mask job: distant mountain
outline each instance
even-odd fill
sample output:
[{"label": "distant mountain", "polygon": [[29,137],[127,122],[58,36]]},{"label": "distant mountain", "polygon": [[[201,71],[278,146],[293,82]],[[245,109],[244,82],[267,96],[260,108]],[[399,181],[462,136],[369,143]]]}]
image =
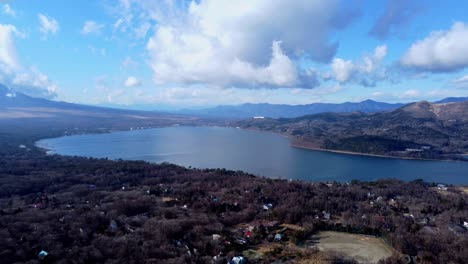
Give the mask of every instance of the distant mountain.
[{"label": "distant mountain", "polygon": [[22,93],[9,89],[7,86],[0,84],[0,108],[55,108],[65,110],[77,110],[86,111],[105,112],[109,113],[142,112],[146,111],[136,111],[123,109],[103,107],[93,106],[78,104],[56,101],[40,98],[32,97]]},{"label": "distant mountain", "polygon": [[289,118],[325,112],[354,112],[358,111],[367,113],[393,110],[404,105],[400,103],[387,103],[370,100],[366,100],[358,103],[348,102],[336,104],[334,103],[316,103],[304,105],[266,104],[268,103],[254,104],[249,104],[251,103],[233,106],[220,106],[211,108],[196,110],[183,110],[179,113],[191,114],[193,115],[223,118],[241,119],[256,116],[261,116],[274,118],[285,117]]},{"label": "distant mountain", "polygon": [[127,129],[139,127],[147,127],[164,126],[178,124],[198,124],[199,118],[159,112],[142,111],[108,108],[54,101],[40,98],[35,98],[12,90],[0,83],[0,125],[16,123],[20,125],[23,121],[41,123],[44,128],[53,124],[57,127],[62,124],[65,127],[74,127],[77,129],[96,128]]},{"label": "distant mountain", "polygon": [[367,113],[358,112],[350,113],[323,113],[294,118],[284,118],[274,119],[270,118],[258,119],[252,118],[231,124],[239,127],[280,133],[292,137],[295,145],[323,149],[355,152],[373,154],[425,158],[445,158],[446,155],[468,153],[468,101],[436,104],[423,101],[421,102],[413,103],[389,112]]},{"label": "distant mountain", "polygon": [[450,97],[434,102],[435,103],[446,103],[457,102],[461,102],[468,101],[468,97]]},{"label": "distant mountain", "polygon": [[[265,103],[257,104],[250,104],[250,103],[232,106],[220,106],[212,108],[193,110],[182,110],[177,113],[180,113],[201,116],[218,118],[241,119],[249,118],[255,116],[260,116],[274,118],[278,118],[282,117],[287,118],[292,118],[307,115],[327,112],[338,113],[345,113],[356,112],[371,113],[394,110],[407,104],[404,103],[391,103],[379,102],[371,100],[366,100],[361,102],[329,103],[317,103],[302,105],[269,104]],[[437,102],[438,103],[459,102],[468,101],[468,97],[459,97],[461,98],[450,97]]]}]

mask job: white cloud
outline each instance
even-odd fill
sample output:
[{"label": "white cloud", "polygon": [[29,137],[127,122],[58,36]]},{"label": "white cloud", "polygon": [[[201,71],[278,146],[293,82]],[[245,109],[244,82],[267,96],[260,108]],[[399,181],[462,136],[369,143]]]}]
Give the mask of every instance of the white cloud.
[{"label": "white cloud", "polygon": [[2,12],[7,15],[9,15],[13,17],[16,17],[16,13],[14,9],[11,8],[9,4],[4,4],[2,8]]},{"label": "white cloud", "polygon": [[125,81],[124,84],[125,87],[134,87],[141,86],[142,82],[140,80],[133,76],[128,77]]},{"label": "white cloud", "polygon": [[0,24],[0,50],[0,82],[8,85],[16,91],[20,91],[33,96],[44,97],[54,97],[58,91],[58,87],[55,83],[51,82],[47,76],[35,68],[25,68],[20,62],[17,53],[14,38],[15,36],[22,37],[22,33],[17,30],[13,25],[8,25]]},{"label": "white cloud", "polygon": [[8,68],[12,70],[16,70],[20,68],[20,64],[17,57],[16,50],[14,42],[14,34],[18,32],[15,26],[7,24],[6,25],[0,24],[0,41],[1,45],[0,54],[0,65],[3,65],[2,68]]},{"label": "white cloud", "polygon": [[[390,102],[400,103],[405,102],[412,102],[424,100],[431,101],[436,101],[444,98],[451,97],[456,97],[460,96],[460,92],[456,90],[452,89],[446,89],[424,90],[423,91],[416,89],[409,89],[402,91],[376,91],[371,94],[370,98],[381,101]],[[368,97],[364,97],[360,100],[369,99]]]},{"label": "white cloud", "polygon": [[461,77],[452,81],[455,83],[468,83],[468,75],[465,75]]},{"label": "white cloud", "polygon": [[387,54],[387,45],[382,45],[375,48],[372,54],[366,55],[361,58],[359,62],[353,62],[350,60],[346,60],[339,58],[334,58],[331,64],[332,72],[333,77],[340,83],[345,83],[349,81],[353,81],[365,86],[374,86],[377,81],[385,79],[386,77],[385,67],[382,67],[382,62]]},{"label": "white cloud", "polygon": [[40,25],[39,29],[41,33],[45,36],[46,36],[50,33],[51,34],[56,34],[59,30],[59,24],[56,19],[53,18],[49,16],[39,13],[38,16],[39,21]]},{"label": "white cloud", "polygon": [[385,96],[385,93],[380,91],[376,91],[372,93],[372,97],[380,97]]},{"label": "white cloud", "polygon": [[401,98],[416,98],[421,96],[421,92],[417,90],[413,89],[409,89],[409,90],[404,91],[400,97]]},{"label": "white cloud", "polygon": [[236,58],[229,67],[229,75],[235,80],[252,86],[261,85],[269,85],[276,86],[291,87],[299,85],[299,76],[295,64],[291,61],[289,57],[284,54],[278,41],[274,41],[272,45],[272,52],[271,59],[268,65],[263,67],[258,67],[248,62],[242,61],[240,59]]},{"label": "white cloud", "polygon": [[[324,62],[329,61],[335,54],[338,43],[331,42],[329,36],[340,27],[341,12],[338,1],[301,0],[292,2],[284,0],[273,1],[259,0],[246,1],[241,3],[224,0],[203,0],[198,2],[193,1],[184,9],[177,9],[174,4],[163,7],[143,1],[138,2],[148,10],[148,15],[158,22],[154,34],[148,42],[147,49],[151,58],[150,64],[154,73],[154,80],[160,84],[204,84],[227,87],[305,87],[316,83],[316,81],[308,81],[306,72],[298,66],[297,60],[304,58],[315,61]],[[123,19],[115,24],[121,27],[125,20]]]},{"label": "white cloud", "polygon": [[104,48],[96,48],[96,47],[92,45],[88,45],[88,49],[92,52],[90,53],[96,54],[100,54],[102,56],[106,56],[107,54],[107,50]]},{"label": "white cloud", "polygon": [[447,72],[461,69],[468,66],[468,24],[460,22],[455,22],[449,30],[436,31],[431,32],[429,36],[412,44],[401,59],[402,65],[419,70],[435,72]]},{"label": "white cloud", "polygon": [[151,24],[149,22],[145,22],[136,28],[135,29],[135,35],[136,37],[141,39],[146,37],[148,32],[151,28]]},{"label": "white cloud", "polygon": [[338,58],[333,59],[331,66],[335,79],[339,82],[345,82],[349,80],[356,69],[355,65],[349,60],[345,60]]},{"label": "white cloud", "polygon": [[136,68],[138,65],[139,64],[135,61],[129,56],[127,56],[122,62],[121,64],[122,68]]},{"label": "white cloud", "polygon": [[87,22],[86,20],[81,31],[81,34],[85,35],[92,34],[98,35],[100,34],[102,29],[105,26],[89,19]]}]

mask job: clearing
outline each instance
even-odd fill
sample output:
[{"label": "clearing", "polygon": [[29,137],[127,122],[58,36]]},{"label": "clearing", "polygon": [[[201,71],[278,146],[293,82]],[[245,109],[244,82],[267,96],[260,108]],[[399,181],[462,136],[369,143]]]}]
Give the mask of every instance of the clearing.
[{"label": "clearing", "polygon": [[316,246],[321,251],[334,252],[339,255],[352,258],[361,263],[376,263],[380,260],[391,256],[393,252],[392,248],[379,238],[371,236],[329,231],[323,231],[313,236],[312,246]]}]

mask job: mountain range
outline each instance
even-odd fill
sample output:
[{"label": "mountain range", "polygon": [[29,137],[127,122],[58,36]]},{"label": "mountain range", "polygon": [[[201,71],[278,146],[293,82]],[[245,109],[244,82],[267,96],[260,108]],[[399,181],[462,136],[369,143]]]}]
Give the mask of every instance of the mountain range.
[{"label": "mountain range", "polygon": [[[91,115],[102,114],[113,115],[138,114],[145,116],[163,115],[182,116],[187,116],[218,119],[245,119],[257,116],[275,118],[293,118],[313,114],[329,112],[334,113],[347,113],[356,112],[371,113],[394,110],[408,104],[402,103],[392,103],[380,102],[372,100],[366,100],[359,102],[329,103],[315,103],[303,105],[270,104],[266,103],[255,104],[249,103],[239,105],[223,105],[211,108],[199,109],[184,109],[177,111],[149,111],[135,110],[98,106],[93,106],[63,102],[59,102],[45,99],[31,97],[20,92],[16,92],[1,84],[0,85],[0,108],[7,108],[25,111],[34,107],[34,114],[37,115],[41,113],[40,109],[49,108],[67,110],[69,114],[74,113],[70,111],[83,111]],[[449,97],[433,103],[438,103],[459,102],[468,101],[468,97]],[[51,115],[50,110],[42,115]]]},{"label": "mountain range", "polygon": [[[292,118],[312,114],[327,112],[341,113],[354,112],[375,113],[373,112],[390,111],[399,108],[407,104],[408,103],[388,103],[369,100],[365,100],[360,102],[328,103],[315,103],[303,105],[267,104],[269,103],[252,104],[250,103],[240,105],[226,106],[219,106],[211,108],[192,110],[187,109],[179,111],[176,113],[207,117],[216,118],[239,119],[243,119],[258,116],[274,118],[281,118],[279,117]],[[436,103],[459,102],[468,101],[468,97],[450,97],[434,102]]]}]

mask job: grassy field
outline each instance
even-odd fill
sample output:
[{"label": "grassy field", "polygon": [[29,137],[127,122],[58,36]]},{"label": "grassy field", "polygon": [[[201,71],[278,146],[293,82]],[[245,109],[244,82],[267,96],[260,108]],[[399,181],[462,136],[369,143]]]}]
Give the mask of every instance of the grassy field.
[{"label": "grassy field", "polygon": [[361,263],[376,263],[380,260],[392,256],[392,249],[380,239],[375,237],[363,235],[352,234],[340,232],[325,231],[319,233],[313,237],[312,246],[316,246],[319,250],[332,253],[333,252],[341,256],[352,258]]}]

